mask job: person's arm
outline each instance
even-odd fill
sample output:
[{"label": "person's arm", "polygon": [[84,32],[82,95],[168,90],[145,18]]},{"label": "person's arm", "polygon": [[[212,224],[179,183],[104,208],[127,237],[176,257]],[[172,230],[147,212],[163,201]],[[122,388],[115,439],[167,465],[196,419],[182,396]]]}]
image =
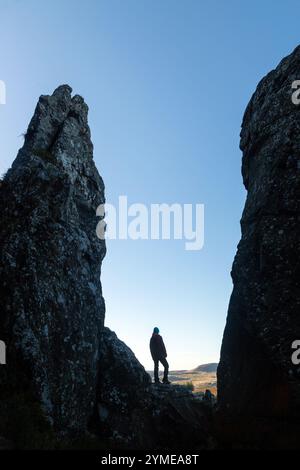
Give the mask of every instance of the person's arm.
[{"label": "person's arm", "polygon": [[151,337],[150,344],[150,350],[153,361],[154,359],[154,354],[155,356],[154,347],[153,340]]},{"label": "person's arm", "polygon": [[163,340],[161,337],[161,344],[162,350],[164,357],[167,357],[167,353],[165,345]]}]

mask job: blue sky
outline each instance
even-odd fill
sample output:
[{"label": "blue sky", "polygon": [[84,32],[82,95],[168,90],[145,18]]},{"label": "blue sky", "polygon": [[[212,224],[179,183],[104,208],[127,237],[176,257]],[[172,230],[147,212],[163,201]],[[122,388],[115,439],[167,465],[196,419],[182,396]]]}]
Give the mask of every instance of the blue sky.
[{"label": "blue sky", "polygon": [[266,0],[239,1],[165,0],[53,0],[47,3],[34,0],[0,0],[1,28],[0,32],[1,54],[0,79],[5,81],[7,89],[7,104],[0,106],[1,139],[0,144],[0,172],[4,172],[11,164],[22,142],[20,135],[25,131],[39,95],[51,93],[59,84],[69,83],[75,93],[83,95],[90,107],[90,122],[97,166],[105,182],[107,202],[116,203],[119,195],[128,195],[128,203],[203,203],[205,207],[205,244],[202,251],[185,252],[183,241],[109,241],[107,256],[103,264],[102,284],[107,307],[106,323],[129,345],[146,368],[152,367],[148,344],[153,326],[159,326],[168,349],[171,369],[188,369],[205,362],[218,361],[227,308],[232,287],[230,271],[240,234],[239,222],[245,198],[240,171],[239,131],[244,110],[260,79],[298,45],[300,4],[296,1],[277,2]]}]

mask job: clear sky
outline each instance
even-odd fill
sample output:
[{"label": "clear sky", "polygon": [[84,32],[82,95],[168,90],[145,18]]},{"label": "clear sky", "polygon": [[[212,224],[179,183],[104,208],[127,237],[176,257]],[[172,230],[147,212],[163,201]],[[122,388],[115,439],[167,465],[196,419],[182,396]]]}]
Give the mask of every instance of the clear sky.
[{"label": "clear sky", "polygon": [[240,171],[239,133],[243,112],[259,80],[300,42],[299,23],[300,1],[251,0],[209,0],[53,0],[49,2],[34,0],[0,0],[1,27],[0,32],[1,56],[0,79],[5,81],[7,88],[7,104],[0,106],[1,139],[0,144],[0,172],[5,172],[15,157],[40,94],[49,94],[61,83],[71,84],[74,92],[83,95],[90,107],[90,122],[97,166],[105,182],[107,202],[116,203],[119,195],[128,195],[128,203],[203,203],[205,207],[205,244],[202,251],[184,251],[184,241],[109,241],[107,256],[103,263],[102,284],[107,307],[106,322],[132,349],[146,368],[152,367],[148,346],[153,326],[159,326],[168,350],[171,369],[188,369],[206,362],[218,361],[227,308],[232,287],[230,271],[240,234],[239,222],[245,198]]}]

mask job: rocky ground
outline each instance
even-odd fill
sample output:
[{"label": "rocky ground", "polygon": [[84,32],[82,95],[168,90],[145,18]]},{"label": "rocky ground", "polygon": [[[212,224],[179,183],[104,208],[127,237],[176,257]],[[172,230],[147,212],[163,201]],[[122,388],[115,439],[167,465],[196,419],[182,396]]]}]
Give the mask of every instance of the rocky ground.
[{"label": "rocky ground", "polygon": [[[170,371],[169,375],[169,379],[175,386],[176,384],[185,386],[192,390],[195,393],[204,393],[206,390],[210,390],[216,397],[217,391],[217,377],[216,379],[217,364],[209,364],[200,366],[195,369],[191,370],[178,370]],[[148,371],[148,372],[153,380],[153,371]],[[210,365],[212,367],[206,367]]]}]

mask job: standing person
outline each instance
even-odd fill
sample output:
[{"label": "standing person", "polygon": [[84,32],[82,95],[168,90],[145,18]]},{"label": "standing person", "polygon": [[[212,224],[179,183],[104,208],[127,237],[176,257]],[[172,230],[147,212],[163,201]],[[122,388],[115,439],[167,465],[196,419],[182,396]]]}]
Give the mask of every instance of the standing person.
[{"label": "standing person", "polygon": [[167,355],[167,352],[162,338],[159,334],[159,328],[155,327],[150,341],[150,349],[152,358],[154,362],[154,379],[155,383],[160,383],[158,374],[159,370],[159,361],[164,367],[164,371],[163,384],[170,384],[168,377],[169,365],[166,359]]}]

